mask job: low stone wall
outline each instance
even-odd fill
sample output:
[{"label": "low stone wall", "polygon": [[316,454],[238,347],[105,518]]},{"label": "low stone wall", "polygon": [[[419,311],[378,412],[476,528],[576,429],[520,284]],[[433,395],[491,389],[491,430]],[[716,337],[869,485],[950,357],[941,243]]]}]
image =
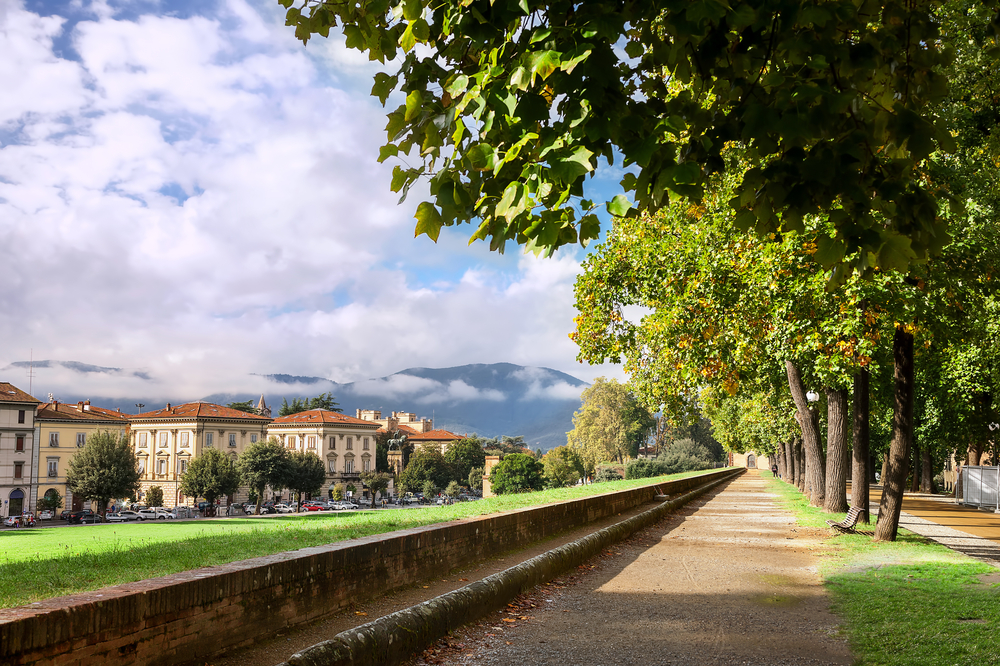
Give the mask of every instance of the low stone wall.
[{"label": "low stone wall", "polygon": [[594,497],[390,533],[191,571],[0,611],[0,663],[5,665],[86,664],[109,661],[118,664],[166,665],[193,661],[254,642],[263,626],[270,632],[312,621],[345,606],[494,555],[630,509],[663,494],[679,494],[734,471],[722,470],[668,483],[661,483]]}]

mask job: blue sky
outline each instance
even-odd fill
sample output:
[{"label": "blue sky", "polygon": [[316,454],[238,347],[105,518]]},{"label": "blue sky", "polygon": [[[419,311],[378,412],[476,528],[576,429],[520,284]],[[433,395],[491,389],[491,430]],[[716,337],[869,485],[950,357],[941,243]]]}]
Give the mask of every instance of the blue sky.
[{"label": "blue sky", "polygon": [[[413,214],[420,192],[400,205],[388,186],[392,165],[375,162],[385,126],[384,108],[368,95],[376,68],[362,54],[345,50],[342,37],[316,38],[305,47],[295,40],[276,1],[7,1],[0,4],[0,172],[0,257],[5,277],[0,286],[0,367],[29,358],[66,360],[145,371],[157,379],[163,399],[190,399],[220,391],[256,391],[249,373],[287,373],[353,381],[382,376],[413,366],[435,367],[500,361],[558,369],[589,381],[598,375],[621,376],[617,368],[580,365],[569,337],[574,314],[572,288],[584,252],[574,248],[542,261],[513,248],[501,257],[482,244],[466,245],[472,227],[445,231],[436,245],[425,237],[413,239]],[[35,379],[36,393],[87,393],[76,374]],[[119,382],[92,388],[95,395],[129,395],[137,390]],[[613,188],[618,176],[613,171],[594,183]],[[1,378],[25,386],[20,369]]]}]

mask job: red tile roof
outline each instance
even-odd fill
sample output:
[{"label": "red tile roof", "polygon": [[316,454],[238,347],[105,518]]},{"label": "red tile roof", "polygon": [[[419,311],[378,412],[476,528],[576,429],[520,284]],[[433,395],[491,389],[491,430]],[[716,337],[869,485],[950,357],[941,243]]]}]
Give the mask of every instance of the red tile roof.
[{"label": "red tile roof", "polygon": [[29,403],[41,404],[41,400],[38,400],[7,382],[0,382],[0,402],[6,402]]},{"label": "red tile roof", "polygon": [[421,433],[400,423],[399,430],[405,433],[409,441],[455,441],[463,439],[463,436],[441,429],[437,429]]},{"label": "red tile roof", "polygon": [[128,415],[119,412],[85,404],[86,409],[81,409],[79,403],[67,404],[55,402],[41,405],[35,419],[43,420],[99,421],[101,422],[126,424],[130,421]]},{"label": "red tile roof", "polygon": [[376,422],[360,419],[329,410],[323,409],[313,409],[274,419],[270,425],[316,425],[325,423],[345,425],[364,426],[374,429],[380,425]]},{"label": "red tile roof", "polygon": [[202,418],[248,420],[267,422],[272,419],[219,405],[205,402],[194,402],[177,405],[168,405],[169,409],[165,408],[130,416],[130,420],[169,419],[188,419]]}]

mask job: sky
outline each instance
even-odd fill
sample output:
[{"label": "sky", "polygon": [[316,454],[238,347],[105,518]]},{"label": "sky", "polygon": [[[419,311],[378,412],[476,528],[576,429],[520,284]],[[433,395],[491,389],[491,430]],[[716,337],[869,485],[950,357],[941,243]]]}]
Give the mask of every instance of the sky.
[{"label": "sky", "polygon": [[[339,382],[366,380],[410,368],[501,362],[553,368],[590,382],[597,376],[623,377],[618,367],[580,365],[572,342],[574,281],[585,251],[574,247],[542,260],[509,248],[506,255],[491,254],[482,242],[467,245],[472,226],[444,230],[437,244],[412,232],[419,190],[401,205],[389,186],[393,162],[376,163],[387,111],[369,93],[377,65],[343,46],[343,36],[315,37],[307,47],[295,40],[276,1],[0,0],[0,312],[0,368],[27,359],[73,361],[127,370],[93,389],[100,396],[136,394],[125,377],[153,378],[161,399],[188,400],[218,392],[251,390],[250,375],[277,373],[323,377]],[[88,393],[80,373],[42,373],[34,377],[34,394]],[[28,390],[24,369],[7,368],[0,378]],[[613,169],[598,173],[598,188],[618,181]]]}]

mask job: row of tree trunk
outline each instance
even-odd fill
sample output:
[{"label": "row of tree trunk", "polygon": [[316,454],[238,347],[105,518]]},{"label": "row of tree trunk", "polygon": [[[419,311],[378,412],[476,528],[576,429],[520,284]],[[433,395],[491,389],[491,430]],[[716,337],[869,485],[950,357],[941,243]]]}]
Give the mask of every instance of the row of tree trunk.
[{"label": "row of tree trunk", "polygon": [[[810,405],[800,371],[792,361],[786,361],[786,371],[801,435],[781,444],[777,457],[782,477],[808,495],[811,505],[842,513],[847,511],[846,486],[848,477],[852,479],[851,506],[864,507],[863,523],[870,523],[868,509],[874,472],[870,452],[870,379],[868,369],[862,368],[855,374],[853,384],[853,418],[850,449],[847,440],[849,411],[847,389],[826,388],[828,429],[826,455],[824,456],[816,407]],[[913,448],[913,334],[898,326],[894,336],[894,404],[892,438],[882,477],[883,488],[874,539],[893,541],[896,537],[910,455]],[[932,473],[929,447],[923,447],[921,487],[930,491]]]}]

